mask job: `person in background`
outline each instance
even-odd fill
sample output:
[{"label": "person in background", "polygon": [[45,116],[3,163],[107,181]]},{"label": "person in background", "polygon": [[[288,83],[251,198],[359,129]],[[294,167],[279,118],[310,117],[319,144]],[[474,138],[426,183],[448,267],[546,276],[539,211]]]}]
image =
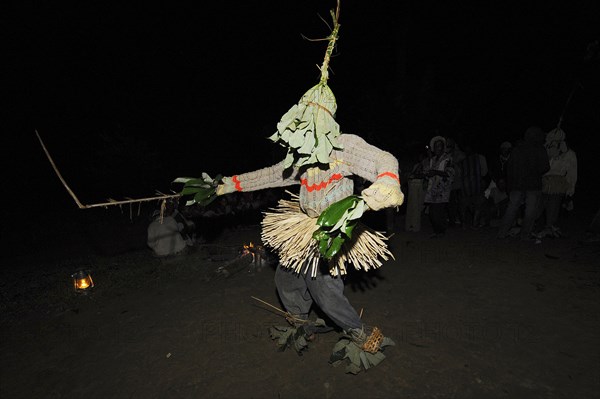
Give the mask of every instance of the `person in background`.
[{"label": "person in background", "polygon": [[551,237],[561,237],[561,232],[557,225],[562,202],[567,198],[571,198],[574,194],[577,180],[577,159],[576,154],[573,150],[569,148],[565,140],[566,136],[563,130],[556,128],[549,132],[546,136],[545,147],[548,155],[550,166],[550,170],[542,177],[542,204],[539,217],[545,212],[545,220],[544,229],[537,235],[541,237],[553,236]]},{"label": "person in background", "polygon": [[500,144],[498,155],[491,160],[489,167],[490,182],[484,193],[486,200],[484,204],[483,223],[486,226],[490,226],[494,220],[502,219],[507,208],[508,204],[508,197],[506,177],[506,167],[512,148],[512,143],[505,141]]},{"label": "person in background", "polygon": [[468,225],[475,227],[481,227],[481,212],[485,201],[484,192],[487,186],[486,181],[488,174],[488,169],[486,157],[473,150],[475,149],[469,144],[465,146],[465,157],[460,166],[462,176],[462,199],[460,203],[460,213],[463,226]]},{"label": "person in background", "polygon": [[430,220],[433,230],[433,234],[429,237],[434,238],[443,236],[447,228],[448,215],[447,210],[453,180],[455,172],[450,155],[445,152],[446,140],[440,136],[436,136],[431,139],[430,144],[432,155],[430,158],[424,160],[423,167],[423,175],[427,177],[427,187],[424,200],[428,207]]},{"label": "person in background", "polygon": [[450,137],[446,137],[446,153],[450,156],[454,170],[454,178],[452,184],[448,206],[449,220],[451,225],[462,225],[463,221],[460,216],[460,206],[462,199],[462,172],[460,166],[465,157],[465,153],[461,150],[455,140]]},{"label": "person in background", "polygon": [[419,232],[421,228],[421,218],[424,208],[424,202],[425,190],[424,183],[426,182],[426,178],[423,173],[423,168],[425,160],[429,161],[430,153],[429,148],[425,146],[425,149],[418,154],[418,162],[414,165],[408,178],[408,194],[405,224],[405,231]]},{"label": "person in background", "polygon": [[526,130],[523,140],[513,149],[506,166],[507,185],[509,193],[509,203],[501,223],[497,236],[499,238],[505,238],[514,224],[522,204],[525,203],[525,209],[523,221],[520,232],[521,240],[530,240],[534,223],[537,215],[542,189],[542,177],[550,168],[548,157],[543,145],[544,135],[542,129],[536,126],[531,126]]},{"label": "person in background", "polygon": [[509,141],[505,141],[500,144],[499,151],[498,155],[493,159],[489,166],[490,177],[492,181],[498,184],[501,179],[506,180],[506,166],[512,149],[512,145]]},{"label": "person in background", "polygon": [[167,201],[162,216],[160,210],[156,210],[153,215],[153,219],[147,229],[147,244],[152,250],[155,256],[160,257],[165,257],[184,254],[190,246],[194,246],[193,237],[189,232],[192,227],[181,213],[177,209],[176,202],[172,201]]},{"label": "person in background", "polygon": [[496,183],[493,179],[484,193],[485,201],[482,210],[482,224],[486,227],[492,226],[493,223],[497,228],[498,224],[498,221],[502,219],[506,211],[509,202],[506,184],[506,179],[501,177]]}]

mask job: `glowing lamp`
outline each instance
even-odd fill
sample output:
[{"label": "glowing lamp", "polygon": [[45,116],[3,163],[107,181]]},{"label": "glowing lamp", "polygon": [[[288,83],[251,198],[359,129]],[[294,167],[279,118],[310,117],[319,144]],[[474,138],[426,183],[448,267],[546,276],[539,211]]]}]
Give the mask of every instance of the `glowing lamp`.
[{"label": "glowing lamp", "polygon": [[94,283],[90,273],[88,270],[80,270],[71,275],[73,279],[74,288],[76,292],[81,294],[85,294],[89,293],[94,286]]}]

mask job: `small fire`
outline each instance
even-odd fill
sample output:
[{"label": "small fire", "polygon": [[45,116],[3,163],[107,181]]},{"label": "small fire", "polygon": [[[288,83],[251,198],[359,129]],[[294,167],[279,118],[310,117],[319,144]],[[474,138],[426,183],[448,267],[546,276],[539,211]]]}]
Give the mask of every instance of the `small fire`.
[{"label": "small fire", "polygon": [[90,285],[89,281],[85,278],[77,281],[77,288],[80,289],[85,289],[89,287]]},{"label": "small fire", "polygon": [[251,255],[252,259],[251,264],[259,267],[263,267],[267,263],[266,254],[263,246],[259,245],[254,245],[251,241],[248,245],[244,244],[243,249],[241,253],[243,257],[244,256]]},{"label": "small fire", "polygon": [[243,256],[250,254],[252,255],[252,262],[254,262],[255,258],[255,248],[253,243],[251,241],[248,245],[244,244],[243,246],[242,255]]}]

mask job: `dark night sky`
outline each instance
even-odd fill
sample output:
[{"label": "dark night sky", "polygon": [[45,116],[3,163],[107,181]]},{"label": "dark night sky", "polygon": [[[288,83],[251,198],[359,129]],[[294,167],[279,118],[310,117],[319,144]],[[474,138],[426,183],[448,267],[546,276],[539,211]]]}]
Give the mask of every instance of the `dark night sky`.
[{"label": "dark night sky", "polygon": [[[8,139],[16,158],[10,163],[19,170],[19,182],[5,181],[15,190],[44,192],[46,202],[70,202],[35,140],[34,131],[37,127],[66,178],[87,203],[111,196],[152,194],[155,189],[168,190],[171,178],[203,172],[233,174],[269,165],[283,153],[267,139],[281,116],[317,81],[326,43],[305,41],[300,34],[313,38],[325,37],[329,31],[318,15],[330,22],[329,9],[335,6],[334,0],[268,1],[133,5],[99,2],[20,4],[10,29],[8,52],[20,85],[11,110],[18,123]],[[598,38],[598,1],[560,2],[472,2],[407,2],[346,0],[342,1],[340,40],[329,84],[338,98],[338,119],[343,131],[355,133],[396,154],[403,161],[434,134],[435,130],[472,142],[483,151],[493,151],[503,140],[516,140],[529,125],[536,124],[548,130],[555,126],[572,86],[578,81],[584,86],[575,93],[563,125],[580,158],[591,155],[589,140],[599,134],[598,58],[584,63],[587,45]]]}]

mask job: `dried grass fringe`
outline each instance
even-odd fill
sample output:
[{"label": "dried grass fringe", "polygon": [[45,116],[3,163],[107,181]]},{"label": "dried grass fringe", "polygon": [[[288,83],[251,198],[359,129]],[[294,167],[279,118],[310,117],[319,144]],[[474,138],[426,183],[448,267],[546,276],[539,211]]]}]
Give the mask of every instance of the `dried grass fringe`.
[{"label": "dried grass fringe", "polygon": [[[313,239],[311,234],[318,229],[315,218],[311,218],[301,211],[297,194],[288,193],[292,195],[292,200],[279,200],[277,207],[264,213],[261,236],[264,244],[272,248],[279,256],[280,264],[299,273],[304,273],[310,272],[314,278],[317,273],[320,256],[317,240]],[[383,262],[395,258],[388,248],[386,242],[388,238],[381,233],[359,223],[354,230],[352,240],[344,244],[342,252],[329,261],[329,272],[334,276],[347,274],[346,263],[352,264],[358,270],[368,271],[382,266]]]}]

